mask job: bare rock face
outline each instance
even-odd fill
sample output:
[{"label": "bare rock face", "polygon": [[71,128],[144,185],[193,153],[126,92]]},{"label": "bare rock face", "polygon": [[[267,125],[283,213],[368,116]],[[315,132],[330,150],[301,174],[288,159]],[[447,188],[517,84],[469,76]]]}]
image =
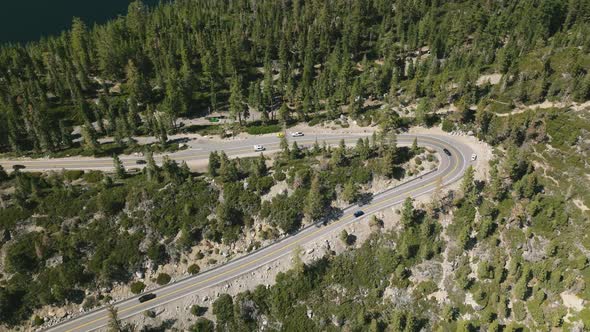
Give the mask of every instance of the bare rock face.
[{"label": "bare rock face", "polygon": [[546,258],[547,247],[549,244],[549,240],[541,237],[535,236],[535,237],[528,239],[523,249],[522,257],[526,260],[532,262],[537,262],[542,260]]},{"label": "bare rock face", "polygon": [[344,322],[344,317],[340,317],[335,315],[332,315],[332,319],[331,320],[333,325],[337,327],[339,327],[343,326]]},{"label": "bare rock face", "polygon": [[384,299],[389,299],[393,303],[396,308],[403,308],[409,306],[413,302],[411,293],[407,289],[391,287],[387,287],[385,290],[383,295]]},{"label": "bare rock face", "polygon": [[49,268],[55,267],[62,264],[63,262],[63,257],[62,255],[58,255],[50,258],[46,261],[46,266]]}]

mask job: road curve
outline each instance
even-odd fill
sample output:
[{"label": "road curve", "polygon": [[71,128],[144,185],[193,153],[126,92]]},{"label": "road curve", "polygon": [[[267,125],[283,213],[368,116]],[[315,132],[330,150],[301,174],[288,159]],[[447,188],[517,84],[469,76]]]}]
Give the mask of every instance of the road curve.
[{"label": "road curve", "polygon": [[[404,183],[374,196],[371,202],[361,207],[365,214],[357,219],[352,215],[360,206],[352,206],[344,210],[341,217],[325,226],[311,225],[290,236],[284,238],[272,244],[197,275],[189,277],[148,292],[158,295],[155,299],[142,303],[138,302],[137,296],[115,303],[120,319],[124,319],[195,293],[212,286],[227,282],[241,275],[248,273],[289,254],[297,247],[316,241],[329,233],[336,232],[353,223],[368,221],[368,217],[379,211],[400,203],[408,197],[418,197],[433,192],[438,185],[446,186],[459,180],[469,165],[468,157],[472,152],[470,148],[448,136],[430,135],[398,135],[398,145],[410,145],[416,136],[419,145],[428,147],[438,152],[440,163],[437,169],[421,177]],[[229,143],[205,144],[200,150],[186,150],[170,155],[173,159],[184,160],[196,160],[206,158],[211,150],[224,150],[230,156],[238,156],[252,154],[252,144],[264,144],[269,151],[278,149],[278,139],[266,136]],[[98,329],[108,324],[108,315],[104,307],[80,315],[50,327],[46,331],[56,332],[69,331],[90,331]],[[3,163],[8,164],[18,163],[26,165],[27,169],[96,169],[113,167],[110,158],[86,161],[71,159],[64,160],[34,160]],[[324,140],[331,144],[335,144],[341,139],[345,139],[348,144],[352,144],[361,136],[349,135],[322,135],[316,137],[319,142]],[[297,138],[298,144],[313,144],[315,137]],[[125,165],[135,165],[136,157],[123,158]],[[442,152],[445,148],[451,152],[451,157]]]}]

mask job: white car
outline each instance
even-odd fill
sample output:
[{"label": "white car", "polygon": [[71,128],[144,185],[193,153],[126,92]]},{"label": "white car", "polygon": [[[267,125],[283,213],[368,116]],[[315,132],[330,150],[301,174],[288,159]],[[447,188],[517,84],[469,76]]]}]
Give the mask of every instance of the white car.
[{"label": "white car", "polygon": [[477,159],[477,155],[475,153],[471,155],[471,161],[475,161]]},{"label": "white car", "polygon": [[305,135],[301,132],[292,132],[291,135],[293,137],[301,137]]},{"label": "white car", "polygon": [[265,149],[265,147],[261,145],[254,145],[254,151],[257,152],[264,151]]}]

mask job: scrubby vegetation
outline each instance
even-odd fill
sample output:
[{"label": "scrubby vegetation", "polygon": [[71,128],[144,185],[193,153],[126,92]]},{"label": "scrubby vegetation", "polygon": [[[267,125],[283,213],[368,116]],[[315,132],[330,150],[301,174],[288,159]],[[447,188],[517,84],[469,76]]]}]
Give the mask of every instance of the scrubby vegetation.
[{"label": "scrubby vegetation", "polygon": [[[271,168],[265,156],[230,160],[223,152],[211,154],[208,175],[192,174],[186,166],[167,159],[157,167],[148,150],[146,167],[141,174],[129,175],[115,157],[115,173],[69,171],[43,174],[14,172],[9,176],[3,172],[1,185],[3,189],[0,219],[3,235],[1,244],[4,260],[0,307],[3,323],[15,324],[28,317],[32,310],[42,305],[61,305],[74,302],[79,304],[85,302],[85,290],[97,291],[103,287],[133,281],[135,272],[155,271],[161,265],[186,259],[194,246],[202,242],[233,245],[262,222],[269,226],[256,240],[263,241],[272,239],[282,232],[296,232],[305,223],[327,218],[338,208],[332,204],[345,195],[347,203],[354,202],[358,195],[351,195],[344,190],[349,182],[368,189],[373,178],[404,177],[404,164],[427,158],[424,150],[397,146],[394,132],[386,130],[372,139],[360,140],[355,147],[316,145],[310,148],[283,145],[283,150],[273,159]],[[264,201],[260,198],[279,182],[284,182],[288,190]],[[171,275],[160,273],[152,281],[163,286],[171,281]],[[216,264],[216,260],[200,252],[196,257],[200,264]],[[131,293],[141,293],[146,286],[142,281],[130,283]],[[200,272],[200,266],[193,262],[187,269],[192,275]]]},{"label": "scrubby vegetation", "polygon": [[[588,158],[586,143],[590,134],[588,116],[565,110],[531,111],[512,118],[494,118],[494,130],[481,135],[497,145],[499,157],[492,162],[490,179],[486,182],[476,181],[472,169],[467,171],[459,191],[450,193],[446,198],[433,201],[422,210],[415,210],[410,199],[401,208],[401,228],[382,233],[377,232],[361,246],[337,256],[327,255],[320,260],[279,275],[274,286],[267,288],[262,286],[236,296],[225,309],[248,314],[217,317],[217,326],[223,330],[246,326],[245,331],[260,328],[260,317],[266,317],[267,325],[296,330],[321,330],[330,329],[386,331],[509,331],[563,329],[574,330],[590,326],[586,309],[580,310],[562,298],[562,294],[571,294],[580,300],[589,301],[590,270],[589,257],[590,237],[585,230],[588,214],[571,202],[575,196],[588,205],[588,189],[559,172],[587,176],[586,165],[577,161]],[[350,234],[343,232],[342,238],[345,242]],[[556,125],[565,130],[555,130]],[[546,146],[556,146],[549,151]]]},{"label": "scrubby vegetation", "polygon": [[[129,175],[114,156],[116,172],[7,173],[0,169],[0,220],[2,264],[0,279],[0,320],[11,327],[28,319],[42,325],[42,318],[30,316],[39,306],[81,303],[86,310],[111,300],[99,291],[116,283],[133,283],[135,274],[172,262],[185,262],[191,275],[221,260],[218,247],[189,256],[191,248],[205,241],[214,246],[235,244],[263,223],[248,251],[282,234],[296,231],[305,223],[332,218],[341,206],[357,202],[375,178],[401,178],[417,171],[428,158],[420,149],[396,147],[395,133],[412,125],[439,126],[445,131],[468,131],[494,147],[495,157],[485,182],[469,170],[460,189],[422,209],[407,200],[401,209],[401,228],[373,235],[364,245],[353,242],[354,234],[342,233],[341,240],[350,248],[342,256],[330,256],[280,275],[276,285],[231,297],[223,294],[212,307],[217,330],[253,330],[266,320],[266,328],[280,330],[329,330],[458,331],[579,330],[590,328],[590,312],[565,302],[563,295],[590,302],[590,238],[588,234],[590,118],[582,104],[590,99],[590,6],[586,0],[438,1],[337,0],[251,1],[181,0],[148,8],[133,0],[128,15],[92,28],[74,18],[71,31],[27,45],[7,45],[0,48],[0,151],[8,155],[110,155],[144,150],[134,138],[140,135],[154,136],[143,174]],[[274,133],[299,121],[328,122],[340,127],[379,125],[382,133],[371,140],[359,140],[355,148],[315,146],[304,148],[281,141],[281,152],[272,162],[264,157],[230,160],[223,152],[210,154],[208,174],[196,174],[168,159],[158,168],[150,152],[177,149],[167,138],[175,132],[226,136],[242,131],[252,134]],[[191,330],[214,331],[213,322],[200,316]],[[181,125],[182,119],[210,115],[210,124]],[[539,110],[526,107],[546,101],[556,102],[557,108]],[[160,273],[153,282],[166,284],[172,277]],[[134,282],[131,289],[138,294],[146,285]],[[384,223],[373,218],[372,228],[379,231]],[[230,118],[229,124],[217,125],[218,116]],[[288,189],[275,194],[271,189],[280,185]],[[107,136],[115,142],[100,143]]]}]

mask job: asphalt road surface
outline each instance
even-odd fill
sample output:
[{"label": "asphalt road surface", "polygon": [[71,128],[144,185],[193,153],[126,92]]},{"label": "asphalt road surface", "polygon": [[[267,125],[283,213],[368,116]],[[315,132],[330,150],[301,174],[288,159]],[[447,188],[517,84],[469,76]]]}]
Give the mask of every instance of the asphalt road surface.
[{"label": "asphalt road surface", "polygon": [[[239,276],[250,272],[292,253],[295,248],[316,241],[329,233],[336,232],[353,223],[366,222],[372,214],[402,202],[408,197],[418,197],[431,193],[439,186],[446,186],[459,180],[470,163],[468,158],[472,152],[470,148],[449,136],[427,135],[398,135],[398,145],[410,145],[416,136],[420,146],[425,146],[438,151],[440,165],[436,170],[381,193],[374,195],[371,201],[363,206],[352,206],[344,210],[340,218],[323,225],[311,225],[294,234],[265,247],[212,269],[151,291],[158,297],[140,304],[137,296],[115,303],[120,319],[124,319],[192,294],[198,293],[202,290],[231,280]],[[168,155],[173,159],[186,161],[206,159],[211,151],[223,150],[230,156],[257,155],[253,150],[253,144],[263,144],[269,152],[278,149],[279,138],[270,136],[259,136],[240,141],[199,143],[192,144],[189,149]],[[5,167],[17,164],[25,165],[27,170],[70,169],[103,169],[112,168],[111,158],[97,159],[88,159],[66,158],[68,159],[0,161]],[[49,328],[47,331],[90,331],[98,329],[108,324],[108,312],[102,308],[82,314]],[[307,137],[293,138],[289,137],[290,141],[296,140],[300,145],[309,146],[317,140],[321,144],[324,140],[329,144],[337,144],[341,139],[345,139],[347,144],[354,144],[361,135],[319,135]],[[136,166],[136,160],[141,157],[121,157],[127,167]],[[365,211],[363,216],[355,218],[353,214],[358,210]],[[445,148],[450,152],[450,156],[443,152]]]}]

